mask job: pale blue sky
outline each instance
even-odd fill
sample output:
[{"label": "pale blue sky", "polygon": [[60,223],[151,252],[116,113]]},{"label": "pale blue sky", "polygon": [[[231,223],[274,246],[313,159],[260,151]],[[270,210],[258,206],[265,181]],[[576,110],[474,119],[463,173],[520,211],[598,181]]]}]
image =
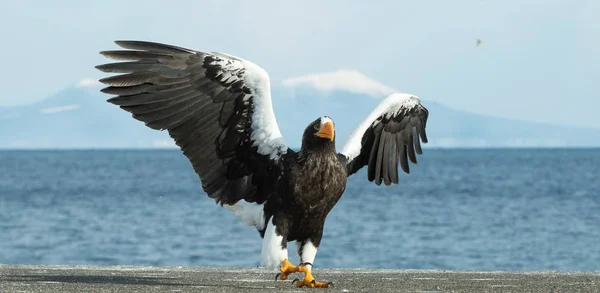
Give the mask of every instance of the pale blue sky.
[{"label": "pale blue sky", "polygon": [[[2,59],[0,106],[24,104],[43,98],[86,77],[97,78],[101,76],[92,66],[106,62],[97,51],[116,48],[112,41],[116,39],[137,39],[164,42],[196,49],[227,52],[253,61],[267,70],[274,84],[291,77],[343,69],[354,69],[389,86],[459,109],[498,116],[571,125],[600,126],[600,94],[594,81],[600,82],[600,1],[561,1],[551,0],[529,1],[318,1],[124,1],[24,1],[0,1],[0,53]],[[474,46],[477,37],[484,41],[481,47]]]}]

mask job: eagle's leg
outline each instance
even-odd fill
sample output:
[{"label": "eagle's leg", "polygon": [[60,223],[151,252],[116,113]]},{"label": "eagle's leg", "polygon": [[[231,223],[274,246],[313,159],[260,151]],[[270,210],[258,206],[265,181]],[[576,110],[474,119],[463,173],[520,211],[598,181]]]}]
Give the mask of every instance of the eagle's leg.
[{"label": "eagle's leg", "polygon": [[292,282],[296,284],[297,287],[324,288],[328,288],[334,285],[330,282],[317,282],[314,278],[311,271],[316,254],[317,250],[317,246],[313,244],[310,239],[302,241],[296,241],[298,252],[301,264],[297,267],[299,272],[304,272],[304,279],[302,280],[297,279]]},{"label": "eagle's leg", "polygon": [[275,279],[286,280],[291,273],[300,272],[300,268],[297,266],[289,262],[287,250],[287,223],[285,217],[278,217],[274,216],[273,218],[266,222],[266,227],[264,232],[261,256],[261,265],[268,267],[275,267],[279,265],[281,273],[276,274]]}]

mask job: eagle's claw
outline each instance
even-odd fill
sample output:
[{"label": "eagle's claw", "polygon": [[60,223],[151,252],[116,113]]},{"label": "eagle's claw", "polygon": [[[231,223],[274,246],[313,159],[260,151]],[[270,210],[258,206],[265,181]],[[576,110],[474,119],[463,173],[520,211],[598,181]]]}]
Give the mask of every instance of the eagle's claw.
[{"label": "eagle's claw", "polygon": [[305,271],[305,276],[304,280],[301,280],[297,278],[292,281],[292,285],[293,284],[295,283],[298,288],[302,287],[317,288],[329,288],[333,286],[332,282],[323,283],[325,282],[317,282],[309,271],[307,271],[306,273]]},{"label": "eagle's claw", "polygon": [[292,264],[286,259],[282,262],[280,269],[281,272],[276,274],[275,280],[285,280],[288,278],[289,274],[297,272],[304,272],[306,269],[302,266],[296,266]]},{"label": "eagle's claw", "polygon": [[317,282],[312,275],[310,268],[305,267],[310,264],[312,268],[312,263],[308,262],[301,263],[297,266],[293,265],[286,259],[282,263],[280,270],[281,272],[276,275],[275,280],[286,280],[291,273],[300,272],[305,273],[304,279],[295,278],[292,282],[292,284],[295,284],[298,288],[302,287],[317,288],[329,288],[333,286],[332,282],[325,283],[323,282]]}]

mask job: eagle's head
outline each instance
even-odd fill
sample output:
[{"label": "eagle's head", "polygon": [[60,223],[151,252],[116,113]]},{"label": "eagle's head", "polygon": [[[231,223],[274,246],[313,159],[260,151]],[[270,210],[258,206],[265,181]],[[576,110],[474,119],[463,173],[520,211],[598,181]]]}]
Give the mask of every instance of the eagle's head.
[{"label": "eagle's head", "polygon": [[302,148],[308,147],[311,148],[317,148],[321,146],[335,146],[335,126],[333,121],[329,116],[324,116],[317,119],[308,125],[305,130],[303,135],[302,142]]}]

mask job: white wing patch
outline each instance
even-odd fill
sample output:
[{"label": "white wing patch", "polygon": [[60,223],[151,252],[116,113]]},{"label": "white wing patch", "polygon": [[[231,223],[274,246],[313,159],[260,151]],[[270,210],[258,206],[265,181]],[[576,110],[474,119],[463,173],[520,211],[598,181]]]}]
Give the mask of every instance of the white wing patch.
[{"label": "white wing patch", "polygon": [[413,108],[421,104],[418,97],[410,94],[400,93],[394,93],[389,96],[380,103],[367,117],[352,134],[343,148],[341,153],[348,157],[349,161],[353,159],[360,154],[362,145],[361,143],[362,137],[365,132],[373,123],[377,123],[376,119],[384,114],[387,117],[397,114],[400,110]]},{"label": "white wing patch", "polygon": [[235,216],[243,221],[246,226],[254,226],[261,231],[264,227],[264,204],[250,203],[243,200],[239,200],[236,204],[232,205],[222,205],[232,211]]},{"label": "white wing patch", "polygon": [[287,153],[287,147],[278,126],[272,106],[270,83],[270,79],[268,73],[261,67],[251,62],[235,56],[219,52],[211,52],[210,54],[220,58],[211,62],[211,65],[217,65],[221,70],[219,77],[220,81],[227,84],[242,79],[245,86],[249,88],[252,93],[245,96],[244,101],[246,104],[250,103],[250,97],[252,97],[252,115],[251,134],[252,146],[257,147],[258,154],[269,156],[270,159],[277,159],[283,154]]},{"label": "white wing patch", "polygon": [[269,268],[275,268],[279,266],[283,260],[287,259],[288,255],[287,248],[282,247],[283,236],[276,234],[276,227],[273,223],[272,218],[270,218],[265,231],[263,240],[262,244],[261,257],[261,266]]},{"label": "white wing patch", "polygon": [[273,110],[272,105],[270,87],[270,80],[269,76],[265,70],[252,62],[242,60],[241,64],[246,70],[244,77],[244,81],[248,87],[254,91],[252,125],[252,134],[251,138],[254,146],[258,147],[258,154],[267,155],[272,159],[277,159],[281,155],[287,153],[287,147],[279,129]]}]

